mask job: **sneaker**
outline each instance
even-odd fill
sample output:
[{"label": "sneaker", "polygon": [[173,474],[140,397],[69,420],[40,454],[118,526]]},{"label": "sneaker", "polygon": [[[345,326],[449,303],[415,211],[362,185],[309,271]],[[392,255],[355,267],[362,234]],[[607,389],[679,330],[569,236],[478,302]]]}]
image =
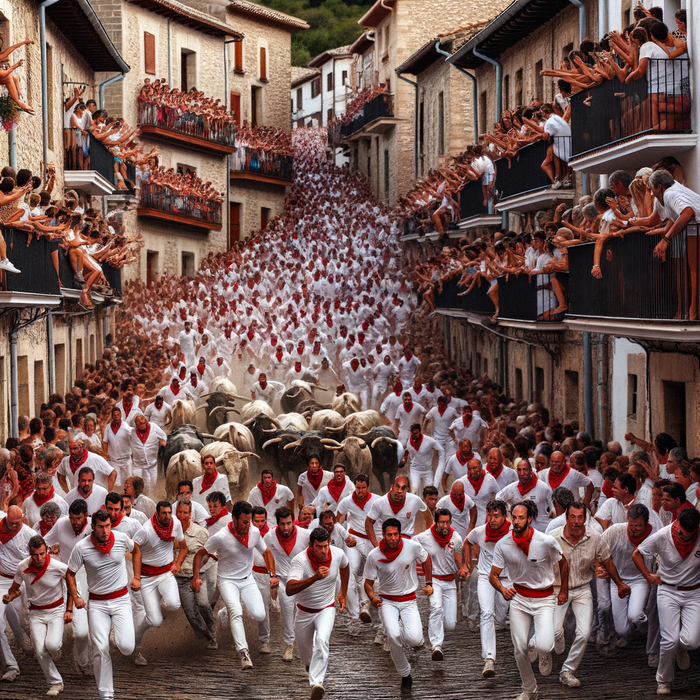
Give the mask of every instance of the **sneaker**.
[{"label": "sneaker", "polygon": [[254,667],[251,659],[249,653],[248,649],[241,649],[239,654],[241,661],[241,666],[242,670],[246,670]]},{"label": "sneaker", "polygon": [[382,629],[379,629],[376,634],[374,641],[375,645],[379,646],[383,645],[384,641],[384,635]]},{"label": "sneaker", "polygon": [[649,654],[648,657],[648,666],[651,668],[658,668],[659,662],[659,655]]},{"label": "sneaker", "polygon": [[2,680],[10,682],[14,681],[20,674],[19,668],[10,668],[6,670],[2,677]]},{"label": "sneaker", "polygon": [[565,637],[562,633],[559,637],[555,635],[555,639],[554,650],[557,655],[563,654],[565,650]]},{"label": "sneaker", "polygon": [[687,670],[690,665],[690,661],[688,651],[684,648],[679,645],[677,649],[676,656],[676,662],[680,670]]},{"label": "sneaker", "polygon": [[146,666],[148,665],[148,661],[143,656],[140,651],[135,654],[134,661],[135,665],[140,666]]},{"label": "sneaker", "polygon": [[74,278],[79,282],[84,283],[85,281],[83,275],[82,270],[79,270],[79,271],[75,273]]},{"label": "sneaker", "polygon": [[383,639],[383,649],[386,653],[391,651],[391,644],[389,638],[385,636]]},{"label": "sneaker", "polygon": [[444,660],[444,656],[442,650],[440,646],[436,646],[432,651],[432,660],[435,661],[442,661]]},{"label": "sneaker", "polygon": [[401,686],[402,691],[406,690],[410,690],[412,686],[412,677],[413,676],[409,675],[405,677],[402,677]]},{"label": "sneaker", "polygon": [[286,644],[282,657],[283,661],[288,662],[292,662],[294,657],[293,644]]},{"label": "sneaker", "polygon": [[259,653],[264,654],[270,654],[271,652],[271,648],[269,643],[265,643],[260,647],[259,652]]},{"label": "sneaker", "polygon": [[369,611],[370,605],[369,601],[362,604],[359,616],[360,622],[367,624],[371,623],[372,619]]},{"label": "sneaker", "polygon": [[534,637],[529,640],[528,646],[528,658],[530,663],[534,663],[538,657],[537,650],[536,652],[534,641]]},{"label": "sneaker", "polygon": [[627,638],[622,636],[618,636],[614,641],[614,646],[619,648],[623,648],[627,646]]},{"label": "sneaker", "polygon": [[62,682],[58,684],[52,685],[47,692],[47,696],[56,696],[61,692],[62,692],[64,687]]},{"label": "sneaker", "polygon": [[325,692],[324,688],[321,684],[317,684],[313,686],[311,693],[311,700],[320,700],[323,696]]},{"label": "sneaker", "polygon": [[18,273],[22,272],[14,266],[6,257],[4,260],[0,260],[0,269],[5,269],[7,272]]},{"label": "sneaker", "polygon": [[558,179],[560,178],[555,178],[555,182],[551,184],[551,189],[553,190],[557,190],[561,188],[562,184],[562,182]]},{"label": "sneaker", "polygon": [[552,656],[551,653],[539,654],[539,670],[541,675],[546,677],[550,675],[552,668]]},{"label": "sneaker", "polygon": [[538,694],[536,690],[534,693],[530,693],[526,691],[522,691],[516,698],[515,700],[537,700]]},{"label": "sneaker", "polygon": [[484,668],[481,675],[485,678],[495,677],[495,663],[493,659],[487,658],[485,662]]},{"label": "sneaker", "polygon": [[559,676],[559,682],[563,685],[570,687],[576,687],[580,686],[580,681],[574,676],[572,672],[568,671],[562,671]]},{"label": "sneaker", "polygon": [[671,683],[663,683],[659,682],[661,683],[657,683],[657,695],[666,695],[671,694]]},{"label": "sneaker", "polygon": [[564,188],[568,189],[572,187],[572,183],[571,179],[567,177],[563,182],[562,184],[562,188]]},{"label": "sneaker", "polygon": [[477,632],[479,629],[479,621],[476,619],[469,619],[468,622],[468,630],[471,632]]},{"label": "sneaker", "polygon": [[216,639],[210,639],[210,640],[208,644],[207,649],[212,650],[214,650],[218,649],[218,643]]}]

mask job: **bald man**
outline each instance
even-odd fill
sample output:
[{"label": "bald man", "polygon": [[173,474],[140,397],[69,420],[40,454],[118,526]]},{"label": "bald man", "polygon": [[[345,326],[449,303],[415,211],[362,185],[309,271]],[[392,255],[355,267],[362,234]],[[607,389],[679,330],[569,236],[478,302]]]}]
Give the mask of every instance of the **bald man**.
[{"label": "bald man", "polygon": [[495,478],[498,485],[499,489],[503,489],[508,485],[518,480],[517,474],[514,469],[509,468],[504,466],[503,455],[500,448],[496,447],[489,450],[487,458],[487,463],[486,468],[489,474]]},{"label": "bald man", "polygon": [[445,509],[450,511],[452,515],[451,525],[465,541],[468,534],[476,525],[478,512],[474,502],[465,492],[464,484],[460,481],[455,481],[452,485],[449,493],[443,497],[437,502],[436,509]]},{"label": "bald man", "polygon": [[579,493],[578,489],[581,488],[585,489],[585,494],[582,500],[586,505],[590,509],[590,502],[595,488],[593,482],[584,474],[572,468],[567,464],[565,455],[559,451],[554,451],[550,457],[549,468],[543,470],[538,474],[538,478],[551,487],[552,491],[557,487],[562,486],[571,490],[575,494]]}]

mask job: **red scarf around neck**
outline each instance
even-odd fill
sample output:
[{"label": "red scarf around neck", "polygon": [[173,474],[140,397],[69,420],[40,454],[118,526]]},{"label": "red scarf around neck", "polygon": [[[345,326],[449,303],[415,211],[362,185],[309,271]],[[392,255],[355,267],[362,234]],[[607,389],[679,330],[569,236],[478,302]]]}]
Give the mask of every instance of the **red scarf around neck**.
[{"label": "red scarf around neck", "polygon": [[435,524],[433,524],[430,529],[431,534],[438,544],[443,548],[447,546],[451,540],[454,530],[451,526],[448,533],[446,536],[441,536],[437,531]]},{"label": "red scarf around neck", "polygon": [[308,469],[307,472],[307,477],[310,484],[314,490],[318,490],[322,482],[323,476],[323,470],[319,469],[316,474],[312,474]]},{"label": "red scarf around neck", "polygon": [[275,479],[273,479],[268,488],[261,480],[257,485],[260,491],[263,503],[263,506],[266,506],[269,501],[273,498],[276,492],[277,487],[277,483]]},{"label": "red scarf around neck", "polygon": [[638,546],[651,534],[652,528],[651,523],[647,523],[647,525],[645,529],[640,536],[636,537],[631,536],[628,524],[627,531],[627,535],[630,542],[636,546]]},{"label": "red scarf around neck", "polygon": [[264,537],[270,530],[269,526],[267,522],[265,522],[264,526],[261,528],[259,528],[260,533],[261,537]]},{"label": "red scarf around neck", "polygon": [[488,523],[485,528],[485,542],[495,542],[499,541],[503,537],[509,533],[511,524],[506,520],[503,525],[499,529],[495,530],[491,529]]},{"label": "red scarf around neck", "polygon": [[111,424],[110,422],[110,426],[114,435],[115,435],[118,433],[119,429],[121,426],[121,422],[118,423],[116,429],[115,429],[114,425],[115,425],[113,421]]},{"label": "red scarf around neck", "polygon": [[112,521],[111,525],[112,529],[113,529],[119,526],[125,516],[123,512],[121,513],[120,513],[117,519],[113,521]]},{"label": "red scarf around neck", "polygon": [[201,484],[202,487],[200,491],[200,495],[212,487],[218,477],[218,471],[215,470],[212,474],[204,473]]},{"label": "red scarf around neck", "polygon": [[478,494],[483,484],[485,477],[485,472],[482,467],[480,479],[474,481],[469,474],[468,477],[469,482],[474,490],[475,495],[479,495]]},{"label": "red scarf around neck", "polygon": [[137,429],[136,432],[138,439],[145,445],[146,442],[149,436],[151,427],[150,423],[149,423],[146,430],[142,432],[141,431]]},{"label": "red scarf around neck", "polygon": [[4,545],[8,543],[11,540],[21,531],[21,527],[14,531],[9,531],[7,528],[7,516],[0,523],[0,542]]},{"label": "red scarf around neck", "polygon": [[205,519],[208,528],[210,527],[228,514],[228,510],[223,506],[220,511],[215,515]]},{"label": "red scarf around neck", "polygon": [[275,530],[276,536],[280,545],[285,552],[288,557],[290,555],[296,543],[297,539],[297,528],[298,527],[294,526],[292,532],[289,537],[285,537],[281,534],[279,526]]},{"label": "red scarf around neck", "polygon": [[315,555],[311,546],[309,546],[306,551],[309,561],[313,570],[317,571],[321,566],[330,567],[332,558],[332,554],[330,546],[328,550],[328,555],[327,559],[323,560],[318,559]]},{"label": "red scarf around neck", "polygon": [[326,486],[332,498],[337,502],[339,502],[340,497],[344,489],[346,484],[345,480],[339,483],[333,477]]},{"label": "red scarf around neck", "polygon": [[530,545],[533,535],[534,530],[531,525],[529,528],[529,535],[525,537],[521,538],[516,536],[515,532],[512,533],[512,537],[514,541],[523,551],[526,555],[529,555],[529,549]]},{"label": "red scarf around neck", "polygon": [[52,486],[48,494],[45,498],[38,498],[36,490],[33,495],[33,499],[36,505],[40,507],[45,503],[49,502],[54,496],[55,488]]},{"label": "red scarf around neck", "polygon": [[205,365],[198,364],[197,367],[197,369],[200,375],[203,375],[205,371]]},{"label": "red scarf around neck", "polygon": [[398,557],[401,552],[403,548],[403,538],[400,538],[399,543],[397,548],[391,551],[386,544],[384,539],[380,540],[379,547],[382,553],[385,557],[384,559],[380,559],[377,561],[384,563],[389,563],[393,561]]},{"label": "red scarf around neck", "polygon": [[369,502],[370,497],[369,490],[367,493],[364,500],[359,500],[355,491],[352,492],[352,498],[355,504],[364,512],[365,505]]},{"label": "red scarf around neck", "polygon": [[438,408],[437,406],[440,416],[443,416],[447,408],[446,406],[442,408],[439,405]]},{"label": "red scarf around neck", "polygon": [[391,508],[394,515],[398,514],[403,508],[405,505],[405,498],[401,501],[397,503],[394,502],[391,497],[391,493],[387,494],[387,498]]},{"label": "red scarf around neck", "polygon": [[170,389],[174,396],[176,396],[179,394],[180,388],[179,383],[177,387],[174,387],[171,383]]},{"label": "red scarf around neck", "polygon": [[122,402],[123,407],[124,411],[126,417],[128,417],[131,410],[133,406],[133,402],[128,404],[126,402]]},{"label": "red scarf around neck", "polygon": [[602,488],[602,491],[606,498],[611,498],[613,497],[612,486],[607,482],[609,481],[604,481]]},{"label": "red scarf around neck", "polygon": [[115,537],[114,533],[110,531],[110,536],[109,540],[105,543],[101,543],[97,541],[94,535],[94,531],[90,536],[91,542],[96,549],[100,552],[109,556],[111,550],[115,543]]},{"label": "red scarf around neck", "polygon": [[42,519],[39,522],[40,530],[40,534],[44,537],[51,531],[52,527],[47,526]]},{"label": "red scarf around neck", "polygon": [[410,444],[416,452],[418,452],[422,443],[423,439],[422,433],[418,441],[414,441],[413,437],[410,438]]},{"label": "red scarf around neck", "polygon": [[536,474],[532,472],[530,481],[524,486],[518,481],[517,487],[521,495],[523,496],[537,486],[538,478]]},{"label": "red scarf around neck", "polygon": [[463,466],[470,460],[473,455],[473,451],[471,452],[469,456],[463,458],[461,453],[459,450],[456,452],[456,456],[461,466]]},{"label": "red scarf around neck", "polygon": [[45,562],[42,568],[40,568],[34,565],[33,561],[31,561],[28,567],[24,571],[23,575],[31,574],[35,574],[34,579],[30,582],[32,586],[42,577],[48,568],[50,563],[51,559],[50,553],[47,552]]},{"label": "red scarf around neck", "polygon": [[249,546],[249,540],[250,530],[243,535],[242,536],[234,526],[233,521],[230,521],[228,525],[229,530],[234,537],[245,547],[248,548]]},{"label": "red scarf around neck", "polygon": [[687,500],[685,500],[680,506],[677,511],[673,514],[672,522],[676,521],[681,511],[688,508],[692,509],[695,507]]},{"label": "red scarf around neck", "polygon": [[171,518],[169,525],[166,527],[161,526],[157,518],[157,514],[154,513],[150,521],[154,530],[160,539],[166,542],[172,542],[174,539],[173,531],[174,525],[174,519]]},{"label": "red scarf around neck", "polygon": [[672,539],[675,547],[683,559],[686,559],[690,554],[694,548],[698,537],[698,531],[692,541],[688,542],[685,542],[681,540],[679,535],[680,523],[677,521],[672,524],[671,529]]},{"label": "red scarf around neck", "polygon": [[487,464],[486,468],[491,475],[496,479],[499,477],[503,470],[504,466],[503,464],[500,465],[497,471],[492,470],[490,466],[490,465]]},{"label": "red scarf around neck", "polygon": [[464,511],[465,503],[465,495],[463,491],[458,497],[450,490],[450,497],[451,501],[460,512]]},{"label": "red scarf around neck", "polygon": [[87,449],[84,449],[82,454],[79,460],[74,460],[72,454],[69,458],[69,465],[73,474],[75,474],[79,469],[86,461],[89,453]]},{"label": "red scarf around neck", "polygon": [[566,465],[566,468],[558,475],[554,474],[551,468],[549,469],[548,476],[549,485],[553,490],[560,486],[568,475],[571,469],[570,465]]}]

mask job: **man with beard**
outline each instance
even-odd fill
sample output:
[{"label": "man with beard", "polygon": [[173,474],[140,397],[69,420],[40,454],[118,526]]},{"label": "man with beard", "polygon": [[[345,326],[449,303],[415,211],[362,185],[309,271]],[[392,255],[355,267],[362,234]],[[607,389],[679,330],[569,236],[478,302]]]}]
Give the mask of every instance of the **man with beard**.
[{"label": "man with beard", "polygon": [[258,506],[262,507],[266,510],[268,526],[274,526],[275,522],[275,512],[280,508],[285,506],[293,510],[294,506],[294,495],[290,489],[286,486],[276,482],[273,472],[269,469],[263,469],[261,473],[261,481],[251,489],[248,497],[248,501],[253,507]]}]

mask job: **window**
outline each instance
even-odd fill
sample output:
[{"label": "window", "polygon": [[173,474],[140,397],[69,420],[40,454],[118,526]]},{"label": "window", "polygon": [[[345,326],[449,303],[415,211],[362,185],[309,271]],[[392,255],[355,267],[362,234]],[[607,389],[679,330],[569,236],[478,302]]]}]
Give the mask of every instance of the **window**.
[{"label": "window", "polygon": [[424,146],[424,103],[425,102],[421,101],[419,111],[419,140],[418,147],[420,162],[420,172],[421,178],[423,175],[423,168]]},{"label": "window", "polygon": [[158,273],[158,267],[159,253],[156,251],[147,251],[146,278],[146,282],[149,287],[156,282]]},{"label": "window", "polygon": [[189,252],[183,252],[181,256],[181,261],[182,265],[181,270],[181,276],[192,277],[194,274],[195,267],[194,264],[194,254]]},{"label": "window", "polygon": [[54,344],[55,385],[56,393],[64,394],[66,384],[65,381],[66,359],[65,344]]},{"label": "window", "polygon": [[244,73],[243,62],[243,41],[238,42],[234,43],[234,71],[237,73]]},{"label": "window", "polygon": [[662,423],[665,428],[665,432],[669,433],[677,442],[681,447],[686,448],[686,386],[684,382],[662,381],[664,415]]},{"label": "window", "polygon": [[196,53],[187,49],[181,49],[181,88],[182,92],[186,92],[193,87],[196,86]]},{"label": "window", "polygon": [[156,51],[155,36],[148,32],[144,32],[144,53],[145,71],[147,74],[154,75],[156,74]]},{"label": "window", "polygon": [[438,95],[438,145],[439,155],[443,155],[445,152],[445,123],[444,96],[444,92],[440,91]]},{"label": "window", "polygon": [[267,81],[267,51],[265,47],[260,47],[260,64],[259,68],[260,74],[260,81]]},{"label": "window", "polygon": [[328,124],[332,122],[333,118],[333,110],[334,109],[330,108],[327,111],[326,120],[326,124]]},{"label": "window", "polygon": [[252,126],[257,126],[262,120],[261,103],[261,88],[257,87],[251,87],[251,113],[250,117]]},{"label": "window", "polygon": [[384,153],[384,190],[385,198],[389,198],[390,182],[390,178],[389,155],[389,150],[385,148]]},{"label": "window", "polygon": [[535,380],[534,403],[543,403],[545,386],[544,369],[540,367],[535,367]]},{"label": "window", "polygon": [[34,415],[36,416],[40,415],[41,409],[41,405],[44,401],[45,391],[43,361],[39,360],[34,362]]},{"label": "window", "polygon": [[505,110],[509,109],[510,83],[510,76],[506,75],[504,78],[503,91],[503,106]]},{"label": "window", "polygon": [[296,107],[297,111],[302,109],[303,99],[303,88],[299,87],[296,91]]},{"label": "window", "polygon": [[634,374],[628,374],[628,406],[627,413],[630,418],[636,419],[638,395],[638,375]]},{"label": "window", "polygon": [[264,230],[267,226],[270,219],[271,211],[269,208],[263,207],[261,209],[261,230]]},{"label": "window", "polygon": [[342,86],[346,86],[347,78],[348,78],[348,74],[347,70],[343,70],[342,73],[341,82]]},{"label": "window", "polygon": [[517,108],[523,104],[523,70],[519,69],[516,73],[515,82],[515,91],[514,106]]},{"label": "window", "polygon": [[28,361],[28,357],[25,355],[17,358],[18,397],[19,405],[19,415],[29,415],[32,410],[29,403],[30,399],[29,386]]},{"label": "window", "polygon": [[311,84],[311,97],[312,99],[319,95],[321,91],[321,79],[320,77],[313,80]]},{"label": "window", "polygon": [[514,397],[516,401],[521,401],[523,397],[523,374],[522,369],[516,367],[515,372],[515,395]]},{"label": "window", "polygon": [[234,113],[236,126],[241,126],[241,97],[240,93],[232,92],[230,94],[230,110]]},{"label": "window", "polygon": [[79,380],[83,378],[84,366],[83,347],[83,343],[82,339],[77,339],[76,342],[75,379]]},{"label": "window", "polygon": [[565,385],[565,420],[574,420],[578,419],[579,413],[579,373],[576,371],[565,371],[564,383]]},{"label": "window", "polygon": [[241,204],[236,202],[230,202],[229,221],[229,248],[232,248],[240,239]]},{"label": "window", "polygon": [[534,98],[540,100],[544,100],[544,81],[541,72],[543,69],[543,61],[541,60],[536,63],[535,70],[535,93]]},{"label": "window", "polygon": [[332,91],[334,87],[334,76],[332,72],[327,73],[327,91]]}]

